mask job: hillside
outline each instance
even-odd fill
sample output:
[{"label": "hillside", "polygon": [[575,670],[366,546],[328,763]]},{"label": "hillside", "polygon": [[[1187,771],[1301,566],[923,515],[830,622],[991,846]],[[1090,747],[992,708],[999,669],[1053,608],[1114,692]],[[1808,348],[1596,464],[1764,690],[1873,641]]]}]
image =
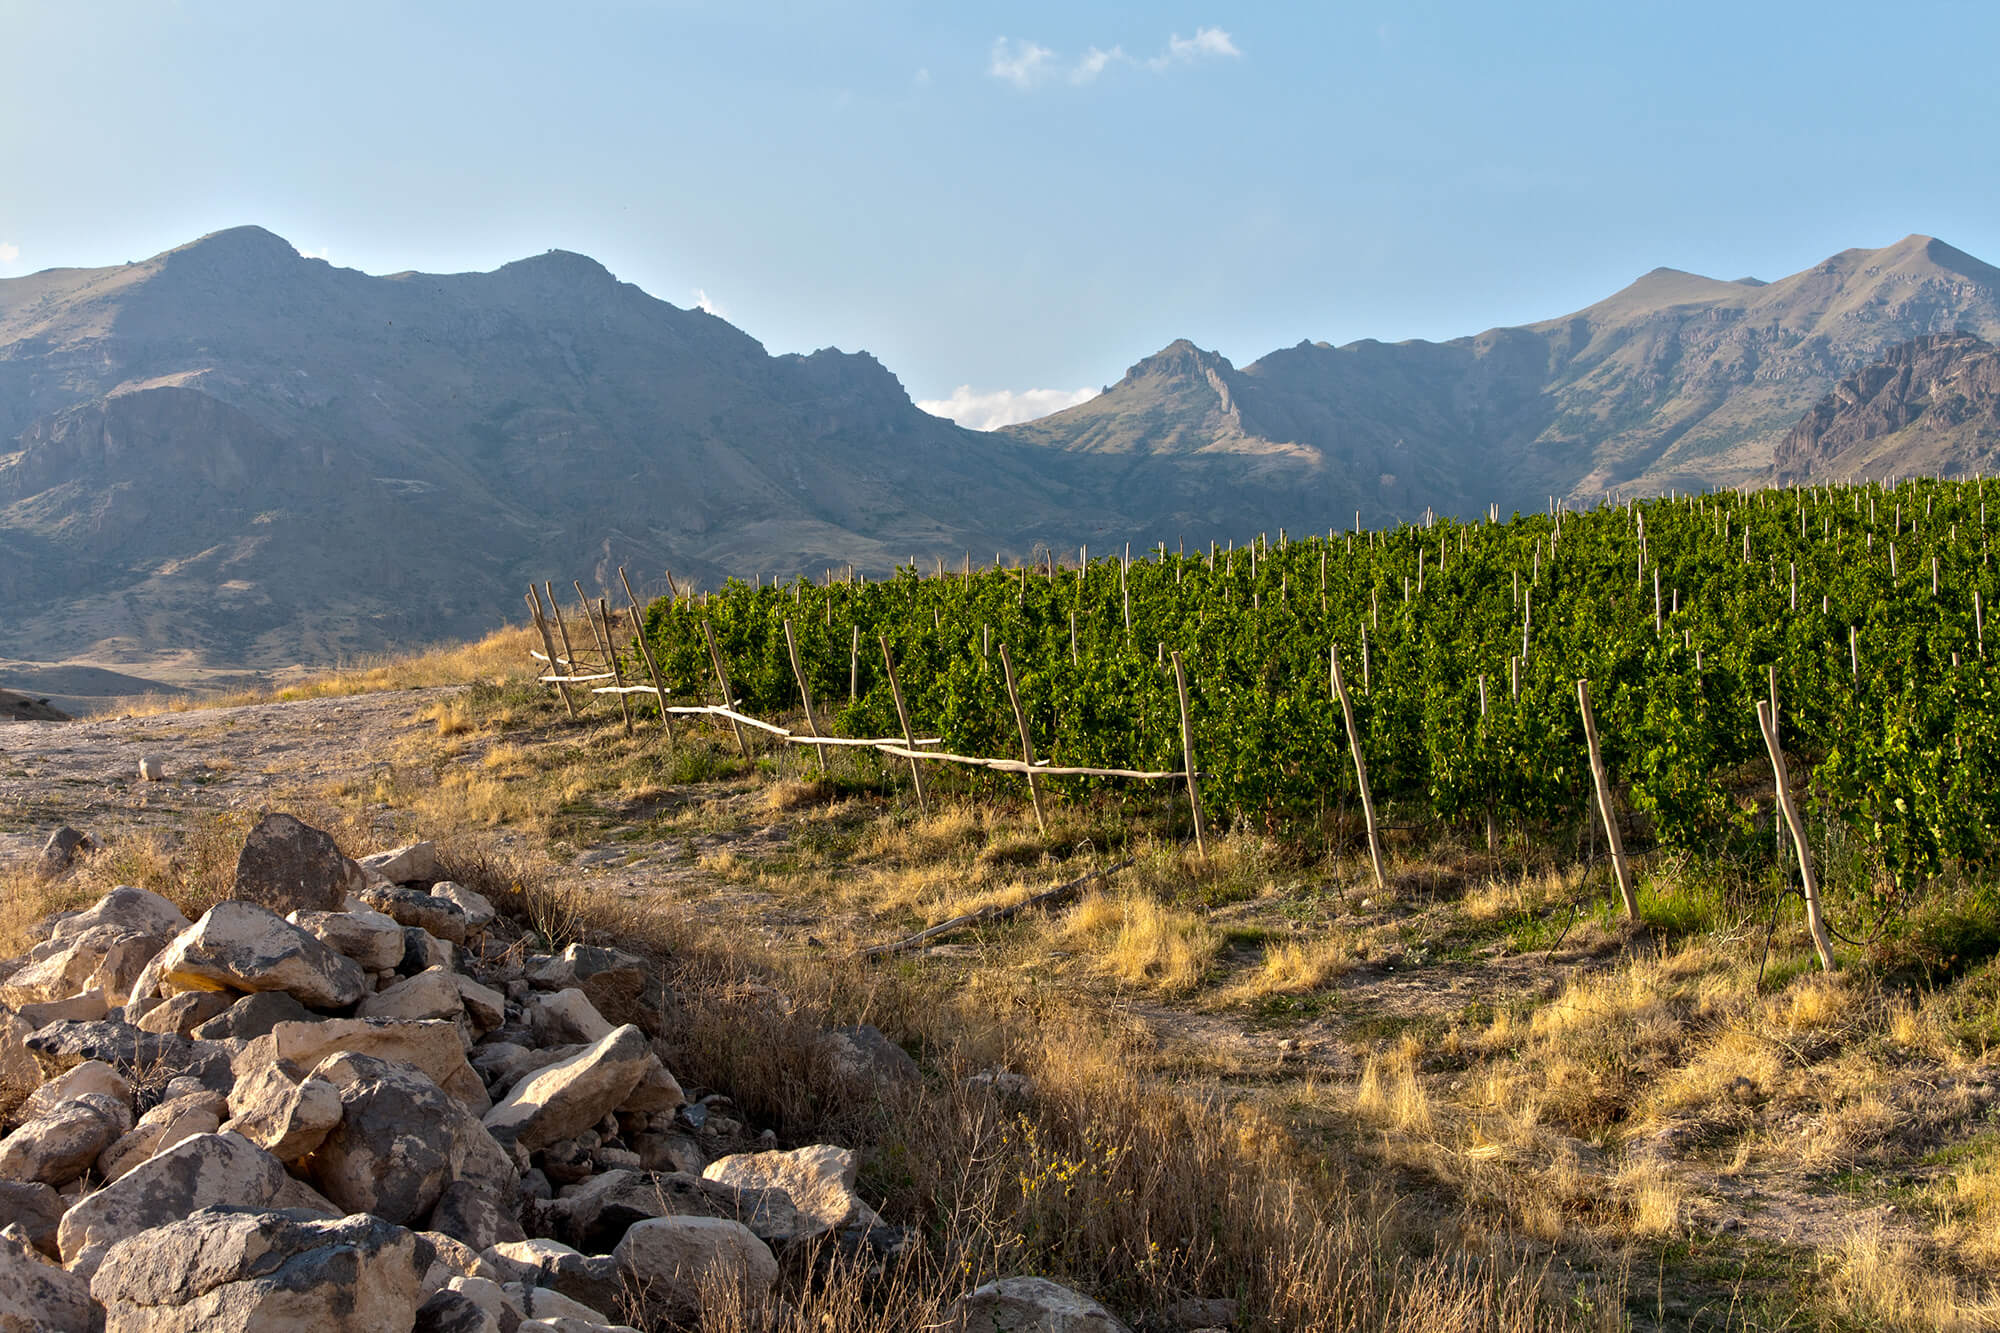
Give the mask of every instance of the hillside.
[{"label": "hillside", "polygon": [[1788,483],[1917,473],[1963,474],[1994,470],[2000,459],[2000,348],[1968,334],[1944,334],[1913,340],[1890,350],[1885,357],[1842,379],[1781,441],[1774,462],[1777,477]]},{"label": "hillside", "polygon": [[300,256],[281,238],[243,227],[120,268],[48,272],[0,282],[0,612],[14,656],[128,659],[170,653],[243,666],[331,660],[387,645],[470,634],[517,610],[527,578],[631,566],[656,584],[667,566],[712,584],[727,572],[792,572],[852,561],[871,568],[961,545],[1010,549],[1075,524],[1062,470],[1013,443],[960,429],[915,408],[892,375],[866,354],[772,355],[720,318],[659,302],[580,255],[553,252],[484,274],[370,276]]},{"label": "hillside", "polygon": [[1602,302],[1558,319],[1442,342],[1298,344],[1241,367],[1182,341],[1139,363],[1111,391],[1084,404],[1005,432],[1024,443],[1127,460],[1171,456],[1215,484],[1255,487],[1301,526],[1361,509],[1371,521],[1411,515],[1426,506],[1470,514],[1497,500],[1505,507],[1538,508],[1548,493],[1589,499],[1608,489],[1643,492],[1733,484],[1765,475],[1786,432],[1837,380],[1910,338],[1959,330],[2000,337],[2000,271],[1929,236],[1911,236],[1881,250],[1849,250],[1777,282],[1723,281],[1658,268]]}]

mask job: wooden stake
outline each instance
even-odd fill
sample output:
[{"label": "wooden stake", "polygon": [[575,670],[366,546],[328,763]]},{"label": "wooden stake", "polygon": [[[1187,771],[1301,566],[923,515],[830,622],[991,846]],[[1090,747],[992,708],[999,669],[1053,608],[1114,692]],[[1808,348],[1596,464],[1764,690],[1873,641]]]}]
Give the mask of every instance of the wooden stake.
[{"label": "wooden stake", "polygon": [[[543,642],[545,652],[548,658],[551,675],[563,675],[574,674],[573,669],[559,662],[542,610],[539,596],[531,582],[526,598],[530,605],[533,621]],[[565,705],[569,717],[574,720],[576,711],[565,683],[557,682],[555,686]]]},{"label": "wooden stake", "polygon": [[630,585],[623,566],[618,570],[621,583],[628,596],[630,616],[635,635],[635,642],[646,666],[655,691],[661,723],[668,736],[670,744],[675,742],[673,725],[667,709],[667,698],[660,675],[646,639],[640,614],[640,607]]},{"label": "wooden stake", "polygon": [[599,615],[603,623],[602,635],[607,659],[617,688],[625,734],[629,736],[634,734],[628,697],[624,690],[624,681],[611,635],[612,621],[608,605],[608,598],[600,597],[598,607]]},{"label": "wooden stake", "polygon": [[[809,686],[803,672],[791,621],[787,618],[783,624],[790,662],[801,693],[808,733],[816,739],[822,734],[816,718]],[[821,778],[826,776],[826,749],[824,745],[815,746]]]},{"label": "wooden stake", "polygon": [[910,724],[893,658],[886,635],[877,635],[883,656],[894,702],[903,731],[906,745],[911,752],[909,759],[913,785],[917,794],[920,811],[927,811],[927,804],[916,749],[914,732]]},{"label": "wooden stake", "polygon": [[1171,656],[1177,686],[1183,742],[1184,762],[1198,853],[1206,861],[1205,834],[1205,823],[1200,801],[1193,745],[1189,699],[1181,656],[1177,650]]},{"label": "wooden stake", "polygon": [[590,623],[609,671],[613,674],[614,682],[619,688],[618,697],[624,731],[627,736],[633,734],[628,698],[623,692],[623,680],[616,661],[615,653],[610,640],[608,606],[605,599],[600,598],[600,612],[604,623],[600,625],[598,617],[592,616],[588,598],[583,592],[579,581],[572,581],[583,605],[584,617]]},{"label": "wooden stake", "polygon": [[1817,957],[1824,971],[1835,971],[1837,966],[1822,915],[1819,888],[1808,845],[1793,801],[1790,782],[1781,747],[1773,705],[1767,701],[1758,701],[1757,710],[1759,724],[1773,765],[1777,800],[1784,819],[1791,832],[1799,860],[1809,930]]},{"label": "wooden stake", "polygon": [[1378,891],[1386,889],[1377,823],[1363,755],[1360,746],[1350,699],[1340,670],[1337,643],[1333,645],[1330,659],[1334,688],[1340,700],[1344,722],[1355,766],[1366,827],[1373,874]]},{"label": "wooden stake", "polygon": [[565,661],[569,664],[563,674],[580,674],[573,649],[559,604],[553,594],[552,582],[545,581],[544,588],[547,594],[550,609],[554,615],[563,646]]},{"label": "wooden stake", "polygon": [[1000,646],[1000,654],[1007,688],[1022,746],[1024,763],[1030,768],[1026,776],[1040,832],[1046,836],[1046,824],[1036,776],[1033,770],[1036,760],[1023,709],[1019,699],[1008,646],[1004,641]]},{"label": "wooden stake", "polygon": [[[737,702],[728,678],[724,661],[720,653],[708,619],[703,617],[702,626],[708,652],[720,686],[724,707],[733,710],[737,707]],[[746,760],[750,757],[745,737],[741,725],[731,718],[731,725],[741,756]]]},{"label": "wooden stake", "polygon": [[850,667],[850,704],[858,700],[859,629],[857,624],[851,626]]},{"label": "wooden stake", "polygon": [[1631,881],[1613,804],[1610,781],[1603,763],[1590,701],[1588,680],[1580,679],[1578,683],[1578,696],[1585,729],[1591,767],[1601,813],[1612,855],[1615,874],[1628,916],[1633,922],[1640,919],[1639,904]]}]

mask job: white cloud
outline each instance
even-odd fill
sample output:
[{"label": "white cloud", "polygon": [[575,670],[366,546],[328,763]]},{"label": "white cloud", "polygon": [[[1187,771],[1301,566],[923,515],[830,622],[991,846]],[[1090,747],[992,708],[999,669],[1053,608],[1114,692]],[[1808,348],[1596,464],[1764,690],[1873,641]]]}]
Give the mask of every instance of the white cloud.
[{"label": "white cloud", "polygon": [[694,293],[694,307],[717,318],[726,318],[725,313],[720,306],[715,303],[702,288],[695,288]]},{"label": "white cloud", "polygon": [[1215,27],[1200,27],[1192,38],[1183,38],[1177,33],[1171,34],[1166,51],[1148,62],[1151,68],[1162,71],[1177,65],[1188,64],[1200,59],[1214,57],[1240,57],[1242,53],[1225,30]]},{"label": "white cloud", "polygon": [[13,265],[20,257],[21,251],[18,246],[10,243],[0,242],[0,265]]},{"label": "white cloud", "polygon": [[927,67],[920,67],[916,72],[913,78],[914,84],[919,87],[928,87],[932,81],[931,73]]},{"label": "white cloud", "polygon": [[1066,80],[1073,85],[1089,85],[1114,64],[1142,65],[1158,74],[1211,58],[1241,58],[1242,52],[1225,29],[1203,25],[1189,38],[1173,32],[1160,54],[1140,60],[1126,54],[1121,44],[1105,49],[1093,45],[1074,63],[1051,49],[1026,39],[997,38],[991,49],[988,74],[1026,91],[1041,85],[1066,65]]},{"label": "white cloud", "polygon": [[328,247],[323,247],[317,250],[310,250],[303,247],[295,246],[296,251],[303,257],[325,261],[331,260]]},{"label": "white cloud", "polygon": [[1100,393],[1095,387],[1072,390],[1053,389],[1005,390],[977,393],[968,385],[960,385],[946,399],[918,401],[916,405],[925,412],[950,419],[969,429],[986,431],[1035,419],[1090,400]]},{"label": "white cloud", "polygon": [[1113,62],[1127,59],[1121,47],[1115,46],[1107,51],[1093,46],[1071,71],[1069,78],[1073,84],[1084,84],[1092,81]]},{"label": "white cloud", "polygon": [[1033,87],[1048,74],[1055,55],[1054,51],[1033,42],[1002,37],[996,39],[992,47],[988,71],[991,76],[1009,82],[1022,89]]}]

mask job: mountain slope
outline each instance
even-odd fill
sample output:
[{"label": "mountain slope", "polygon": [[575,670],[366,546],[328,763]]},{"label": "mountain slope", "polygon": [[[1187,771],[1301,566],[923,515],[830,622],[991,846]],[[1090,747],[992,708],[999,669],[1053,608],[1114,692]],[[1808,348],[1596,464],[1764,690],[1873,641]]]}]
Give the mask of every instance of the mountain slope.
[{"label": "mountain slope", "polygon": [[1173,457],[1209,471],[1208,486],[1241,484],[1267,492],[1273,505],[1303,526],[1360,508],[1373,520],[1406,517],[1426,507],[1477,513],[1493,500],[1508,508],[1539,508],[1548,494],[1589,498],[1609,489],[1648,491],[1739,483],[1768,473],[1779,439],[1835,381],[1909,338],[1959,330],[2000,337],[2000,271],[1933,238],[1913,235],[1881,250],[1849,250],[1778,282],[1721,281],[1668,269],[1655,270],[1603,301],[1559,319],[1443,342],[1299,344],[1239,368],[1183,342],[1139,364],[1111,391],[1082,405],[1005,432],[1021,441],[1066,452]]},{"label": "mountain slope", "polygon": [[619,562],[654,576],[665,566],[712,581],[726,572],[792,573],[852,561],[874,568],[944,547],[1013,548],[1073,524],[1068,470],[1011,442],[965,431],[916,409],[893,377],[868,355],[775,356],[719,318],[658,302],[582,256],[554,252],[485,274],[368,276],[302,257],[270,232],[242,227],[118,269],[56,271],[0,282],[0,616],[16,656],[181,652],[242,665],[328,659],[393,643],[475,632],[516,609],[526,579],[565,571],[609,577]]},{"label": "mountain slope", "polygon": [[1903,473],[1961,474],[1994,470],[2000,461],[2000,348],[1968,334],[1945,334],[1916,339],[1890,350],[1884,358],[1842,379],[1785,437],[1776,451],[1775,473],[1784,482],[1810,482]]}]

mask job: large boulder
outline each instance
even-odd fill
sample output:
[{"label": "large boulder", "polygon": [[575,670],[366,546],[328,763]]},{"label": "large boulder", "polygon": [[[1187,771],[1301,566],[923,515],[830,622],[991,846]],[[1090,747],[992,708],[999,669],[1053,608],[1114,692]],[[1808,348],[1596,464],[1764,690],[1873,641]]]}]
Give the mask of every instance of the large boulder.
[{"label": "large boulder", "polygon": [[190,991],[167,998],[148,1009],[137,1018],[137,1026],[147,1032],[189,1035],[198,1027],[226,1013],[236,1000],[232,992]]},{"label": "large boulder", "polygon": [[945,1328],[954,1333],[1129,1333],[1129,1329],[1100,1304],[1045,1278],[1021,1276],[1001,1279],[984,1285],[959,1298],[947,1312]]},{"label": "large boulder", "polygon": [[66,1021],[50,1024],[32,1033],[24,1043],[46,1074],[59,1074],[87,1061],[103,1061],[128,1079],[143,1079],[156,1083],[178,1076],[190,1076],[217,1090],[229,1087],[229,1053],[213,1043],[193,1040],[174,1034],[151,1033],[115,1018],[93,1022]]},{"label": "large boulder", "polygon": [[239,1077],[275,1060],[288,1060],[306,1070],[339,1051],[364,1054],[417,1068],[476,1115],[483,1115],[492,1105],[482,1080],[467,1061],[463,1041],[456,1023],[437,1020],[351,1018],[278,1023],[269,1033],[248,1043],[235,1058],[234,1067]]},{"label": "large boulder", "polygon": [[561,1139],[572,1138],[621,1105],[645,1075],[649,1060],[656,1059],[643,1032],[628,1024],[609,1033],[574,1056],[526,1076],[483,1119],[494,1137],[531,1151]]},{"label": "large boulder", "polygon": [[456,974],[443,967],[433,967],[406,978],[362,1000],[355,1010],[357,1017],[419,1020],[428,1019],[454,1019],[463,1010],[464,1004]]},{"label": "large boulder", "polygon": [[0,1143],[0,1176],[19,1181],[37,1181],[58,1188],[83,1175],[100,1155],[132,1127],[131,1109],[125,1102],[101,1093],[87,1093],[60,1103],[20,1125]]},{"label": "large boulder", "polygon": [[316,1185],[336,1204],[351,1211],[367,1211],[400,1223],[417,1225],[431,1212],[449,1183],[464,1179],[487,1191],[494,1199],[513,1200],[519,1176],[505,1150],[464,1107],[415,1069],[366,1055],[344,1052],[329,1056],[314,1069],[312,1077],[333,1084],[340,1092],[342,1118],[304,1165]]},{"label": "large boulder", "polygon": [[538,1045],[586,1044],[600,1040],[614,1028],[595,1008],[579,987],[568,987],[539,997],[528,1012],[530,1030]]},{"label": "large boulder", "polygon": [[91,1060],[79,1063],[34,1089],[18,1107],[15,1118],[24,1121],[44,1115],[60,1103],[94,1093],[108,1096],[127,1106],[126,1119],[131,1120],[132,1084],[112,1066],[102,1061]]},{"label": "large boulder", "polygon": [[367,880],[362,870],[342,854],[333,837],[285,814],[268,814],[250,831],[236,867],[231,897],[260,905],[280,915],[293,911],[337,911],[349,893],[359,892]]},{"label": "large boulder", "polygon": [[191,1137],[140,1164],[122,1177],[80,1200],[65,1213],[58,1227],[58,1247],[64,1263],[74,1271],[92,1272],[110,1246],[125,1238],[180,1219],[202,1208],[219,1205],[256,1209],[269,1207],[288,1179],[281,1163],[243,1137],[228,1132]]},{"label": "large boulder", "polygon": [[555,1291],[595,1311],[617,1308],[623,1287],[618,1263],[611,1255],[587,1255],[550,1239],[536,1238],[497,1244],[484,1251],[486,1257],[536,1287]]},{"label": "large boulder", "polygon": [[267,991],[236,998],[223,1013],[198,1025],[190,1035],[199,1040],[221,1041],[226,1040],[249,1041],[269,1033],[280,1023],[316,1021],[316,1017],[294,998],[282,992]]},{"label": "large boulder", "polygon": [[644,958],[616,949],[572,944],[556,955],[541,960],[529,970],[529,980],[539,988],[555,990],[573,986],[582,990],[596,1010],[614,1024],[634,1023],[652,1036],[661,1033],[668,998],[662,978]]},{"label": "large boulder", "polygon": [[645,1292],[649,1302],[656,1302],[673,1318],[688,1319],[699,1314],[705,1289],[734,1286],[741,1292],[743,1306],[754,1312],[770,1307],[779,1271],[771,1250],[742,1224],[717,1218],[676,1216],[639,1221],[626,1232],[613,1253],[620,1271],[631,1286]]},{"label": "large boulder", "polygon": [[317,1150],[343,1117],[341,1090],[323,1079],[306,1077],[289,1061],[278,1061],[261,1067],[238,1081],[228,1098],[228,1129],[244,1136],[290,1166]]},{"label": "large boulder", "polygon": [[377,883],[369,887],[361,896],[371,908],[392,918],[405,927],[420,928],[436,938],[459,946],[465,942],[470,928],[465,914],[453,901],[418,890]]},{"label": "large boulder", "polygon": [[103,990],[108,1005],[122,1005],[151,960],[160,952],[171,936],[163,933],[141,933],[115,923],[104,923],[64,938],[47,940],[30,951],[30,962],[10,976],[0,992],[11,1003],[22,1004],[61,1000],[91,990]]},{"label": "large boulder", "polygon": [[806,1230],[791,1200],[783,1191],[729,1186],[680,1172],[656,1174],[622,1168],[602,1173],[567,1188],[560,1199],[537,1206],[535,1219],[566,1243],[586,1252],[599,1253],[613,1249],[634,1224],[655,1217],[678,1216],[715,1217],[742,1223],[769,1245],[780,1245],[816,1232]]},{"label": "large boulder", "polygon": [[51,1265],[30,1247],[0,1233],[0,1333],[92,1333],[96,1316],[87,1278]]},{"label": "large boulder", "polygon": [[52,1257],[57,1255],[57,1228],[68,1201],[49,1186],[36,1182],[0,1180],[0,1217],[5,1217],[10,1225],[20,1225],[36,1249]]},{"label": "large boulder", "polygon": [[392,918],[373,910],[349,912],[293,912],[287,918],[339,953],[353,960],[370,972],[390,971],[400,965],[406,950],[403,927]]},{"label": "large boulder", "polygon": [[253,902],[225,901],[212,908],[173,940],[159,956],[160,981],[189,990],[281,991],[313,1009],[339,1009],[354,1004],[366,991],[366,978],[360,966],[270,910]]},{"label": "large boulder", "polygon": [[372,1216],[308,1221],[283,1213],[208,1209],[113,1244],[91,1280],[90,1291],[105,1307],[105,1333],[375,1333],[412,1328],[421,1299],[420,1281],[430,1261],[429,1246],[408,1230]]},{"label": "large boulder", "polygon": [[464,915],[469,929],[475,931],[483,929],[496,918],[497,912],[489,899],[479,893],[453,881],[446,880],[432,884],[430,892],[433,897],[441,898],[457,906]]},{"label": "large boulder", "polygon": [[855,1193],[858,1163],[854,1151],[824,1144],[788,1150],[726,1156],[708,1165],[701,1174],[705,1180],[742,1190],[780,1190],[789,1197],[800,1218],[800,1238],[808,1238],[857,1224],[871,1227],[880,1225],[881,1218]]},{"label": "large boulder", "polygon": [[91,907],[55,922],[50,938],[54,942],[74,939],[97,927],[109,925],[120,927],[132,933],[170,938],[190,924],[188,918],[169,900],[154,892],[133,886],[117,886]]},{"label": "large boulder", "polygon": [[359,864],[372,880],[384,880],[394,884],[419,883],[430,885],[439,878],[439,864],[436,848],[431,841],[421,841],[359,858]]}]

